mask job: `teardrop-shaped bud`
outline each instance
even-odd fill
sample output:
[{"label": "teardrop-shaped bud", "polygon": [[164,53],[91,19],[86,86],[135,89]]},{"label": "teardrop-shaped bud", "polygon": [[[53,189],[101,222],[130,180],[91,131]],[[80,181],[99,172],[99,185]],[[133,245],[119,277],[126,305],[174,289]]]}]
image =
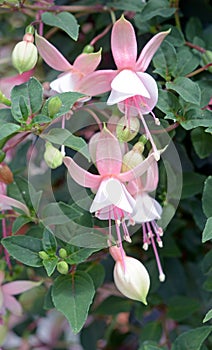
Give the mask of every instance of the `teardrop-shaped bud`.
[{"label": "teardrop-shaped bud", "polygon": [[12,62],[14,66],[19,72],[20,74],[29,70],[33,69],[37,62],[38,56],[37,49],[35,45],[33,43],[33,39],[34,41],[32,34],[31,34],[26,33],[24,37],[24,40],[16,44],[15,48],[13,49],[12,56]]},{"label": "teardrop-shaped bud", "polygon": [[62,248],[60,248],[59,251],[59,256],[64,259],[67,257],[67,253],[66,249]]},{"label": "teardrop-shaped bud", "polygon": [[135,117],[128,120],[125,116],[121,118],[117,125],[116,129],[116,133],[117,137],[120,142],[127,142],[133,139],[137,134],[139,130],[140,126],[140,122],[138,118]]},{"label": "teardrop-shaped bud", "polygon": [[63,156],[61,152],[49,142],[46,142],[46,146],[45,144],[46,149],[44,153],[44,159],[47,164],[51,169],[55,169],[60,166],[62,165],[63,160]]},{"label": "teardrop-shaped bud", "polygon": [[122,172],[124,172],[128,171],[132,169],[138,165],[143,161],[143,157],[142,155],[144,148],[144,147],[143,143],[139,142],[137,142],[133,147],[133,149],[125,154],[123,157],[122,168]]},{"label": "teardrop-shaped bud", "polygon": [[124,259],[124,264],[121,260],[116,261],[114,269],[114,281],[118,289],[122,294],[131,299],[140,301],[147,305],[146,298],[149,290],[150,284],[150,280],[149,275],[144,265],[140,261],[136,259],[131,257],[125,256]]},{"label": "teardrop-shaped bud", "polygon": [[48,113],[49,117],[54,117],[54,115],[58,113],[62,105],[62,101],[61,100],[58,96],[56,96],[52,97],[49,101],[48,106]]},{"label": "teardrop-shaped bud", "polygon": [[65,275],[68,273],[69,269],[69,268],[68,264],[64,261],[60,261],[59,263],[58,261],[57,268],[58,272]]}]

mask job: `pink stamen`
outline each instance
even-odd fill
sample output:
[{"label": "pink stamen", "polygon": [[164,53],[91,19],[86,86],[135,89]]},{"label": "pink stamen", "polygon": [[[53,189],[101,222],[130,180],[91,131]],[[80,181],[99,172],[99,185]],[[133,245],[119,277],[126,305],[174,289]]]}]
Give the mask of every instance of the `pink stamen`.
[{"label": "pink stamen", "polygon": [[123,269],[124,269],[124,274],[126,271],[125,258],[125,254],[122,243],[120,228],[120,218],[117,216],[116,209],[120,209],[116,207],[115,206],[113,210],[114,214],[115,222],[117,237],[118,238],[117,245],[120,249],[121,253]]}]

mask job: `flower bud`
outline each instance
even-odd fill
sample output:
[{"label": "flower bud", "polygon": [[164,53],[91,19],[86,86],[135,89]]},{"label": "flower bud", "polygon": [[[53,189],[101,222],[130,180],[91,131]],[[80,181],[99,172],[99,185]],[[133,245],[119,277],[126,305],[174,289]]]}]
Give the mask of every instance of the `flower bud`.
[{"label": "flower bud", "polygon": [[13,182],[13,175],[9,167],[5,164],[4,165],[0,164],[0,182],[4,182],[3,183],[8,185],[9,184]]},{"label": "flower bud", "polygon": [[128,152],[123,156],[122,171],[123,172],[125,172],[132,169],[138,165],[143,161],[143,157],[142,155],[144,148],[144,147],[143,143],[139,142],[137,142],[134,146],[132,150]]},{"label": "flower bud", "polygon": [[49,259],[49,255],[44,251],[39,251],[38,256],[39,254],[39,256],[42,260],[46,260]]},{"label": "flower bud", "polygon": [[87,53],[87,54],[95,52],[94,51],[94,47],[91,45],[86,45],[83,50],[83,53]]},{"label": "flower bud", "polygon": [[23,41],[19,42],[15,47],[13,50],[12,55],[12,62],[14,66],[19,72],[20,74],[27,71],[31,70],[35,65],[37,63],[38,55],[36,46],[33,43],[34,39],[32,34],[28,33],[26,33],[23,38]]},{"label": "flower bud", "polygon": [[120,142],[127,142],[131,140],[136,136],[138,132],[140,127],[140,123],[138,118],[134,117],[135,118],[132,118],[128,121],[126,117],[124,117],[126,116],[122,117],[117,125],[116,129],[116,133],[117,137]]},{"label": "flower bud", "polygon": [[49,117],[53,117],[56,113],[58,113],[62,105],[62,103],[61,99],[57,96],[54,96],[56,97],[52,97],[49,101],[48,106],[48,113]]},{"label": "flower bud", "polygon": [[116,261],[114,269],[114,281],[118,289],[122,294],[131,299],[140,301],[147,305],[146,298],[149,290],[150,284],[150,280],[149,275],[145,267],[140,261],[136,259],[131,257],[125,256],[124,259],[124,266],[120,260]]},{"label": "flower bud", "polygon": [[69,269],[69,268],[68,264],[64,261],[60,261],[59,263],[58,261],[57,268],[58,272],[65,275],[68,273]]},{"label": "flower bud", "polygon": [[46,142],[46,146],[45,144],[46,149],[44,153],[44,159],[47,164],[51,169],[55,169],[61,165],[62,165],[63,160],[63,156],[62,153],[49,142]]},{"label": "flower bud", "polygon": [[67,257],[67,252],[64,248],[60,248],[59,251],[59,256],[64,259]]},{"label": "flower bud", "polygon": [[[208,50],[206,50],[204,54],[202,56],[203,61],[206,65],[210,63],[212,63],[212,51]],[[210,66],[209,68],[208,66],[208,71],[212,73],[212,66]]]}]

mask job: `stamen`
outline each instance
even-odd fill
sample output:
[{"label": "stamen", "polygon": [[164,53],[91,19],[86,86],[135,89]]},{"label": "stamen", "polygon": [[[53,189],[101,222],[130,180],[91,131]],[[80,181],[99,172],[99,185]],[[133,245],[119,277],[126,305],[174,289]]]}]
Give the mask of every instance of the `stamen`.
[{"label": "stamen", "polygon": [[126,221],[122,220],[122,225],[124,233],[124,237],[125,241],[127,241],[129,243],[133,242],[132,241],[130,237],[130,235],[125,222]]},{"label": "stamen", "polygon": [[154,237],[151,231],[150,225],[148,222],[147,224],[149,232],[148,234],[151,240],[152,245],[154,252],[159,273],[159,279],[162,283],[165,279],[165,275],[162,268],[160,260],[156,246],[154,239]]}]

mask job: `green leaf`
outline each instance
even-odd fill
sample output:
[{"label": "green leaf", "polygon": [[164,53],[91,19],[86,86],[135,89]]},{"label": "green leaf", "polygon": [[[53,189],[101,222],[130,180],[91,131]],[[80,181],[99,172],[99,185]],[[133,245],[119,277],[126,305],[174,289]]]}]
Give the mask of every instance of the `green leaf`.
[{"label": "green leaf", "polygon": [[42,219],[43,223],[45,226],[57,224],[57,225],[62,224],[68,223],[81,215],[81,213],[71,206],[61,202],[57,202],[59,203],[51,203],[45,206],[45,207],[42,213]]},{"label": "green leaf", "polygon": [[191,17],[188,21],[186,25],[186,31],[185,29],[186,36],[188,41],[193,42],[193,39],[202,35],[202,25],[200,19],[196,17]]},{"label": "green leaf", "polygon": [[57,27],[61,29],[67,33],[72,39],[76,41],[78,39],[79,27],[79,26],[76,19],[71,13],[65,12],[60,12],[60,13],[55,15],[55,14],[48,12],[46,12],[42,14],[42,21],[46,24],[48,25]]},{"label": "green leaf", "polygon": [[98,248],[90,249],[92,248],[83,248],[70,245],[67,245],[66,248],[68,256],[67,255],[66,261],[70,264],[78,264],[84,261],[94,252],[98,250]]},{"label": "green leaf", "polygon": [[212,239],[212,217],[209,217],[207,220],[202,236],[202,242],[205,243],[207,241]]},{"label": "green leaf", "polygon": [[91,302],[92,302],[95,292],[94,286],[91,278],[86,272],[79,271],[72,275],[60,276],[55,280],[53,285],[52,292],[52,296],[53,302],[57,310],[63,313],[69,322],[72,329],[75,334],[79,332],[83,326],[86,320]]},{"label": "green leaf", "polygon": [[200,62],[200,60],[199,55],[197,55],[191,51],[192,50],[187,47],[183,46],[178,49],[177,53],[176,57],[177,55],[176,65],[174,71],[174,75],[175,77],[184,76],[197,68]]},{"label": "green leaf", "polygon": [[43,265],[46,271],[48,276],[51,276],[53,273],[56,267],[59,260],[58,257],[49,257],[49,259],[45,259],[41,262],[43,262]]},{"label": "green leaf", "polygon": [[160,16],[166,18],[170,17],[175,13],[176,9],[173,7],[171,8],[168,0],[160,0],[160,2],[157,1],[159,0],[149,0],[146,4],[146,6],[142,9],[141,13],[142,21],[147,21],[157,16]]},{"label": "green leaf", "polygon": [[43,234],[42,245],[43,243],[43,250],[45,250],[49,255],[54,254],[56,253],[57,247],[57,242],[52,232],[49,230],[45,228]]},{"label": "green leaf", "polygon": [[204,128],[200,127],[198,127],[191,131],[191,138],[193,146],[195,150],[195,151],[199,157],[199,158],[203,159],[209,156],[212,152],[211,148],[212,140],[212,135],[205,132]]},{"label": "green leaf", "polygon": [[17,217],[13,223],[12,229],[12,233],[14,234],[22,227],[28,223],[32,221],[31,218],[27,217],[23,215],[21,215]]},{"label": "green leaf", "polygon": [[9,136],[13,135],[13,134],[17,133],[18,129],[19,131],[21,127],[19,125],[11,123],[8,123],[1,126],[0,131],[0,140],[2,140]]},{"label": "green leaf", "polygon": [[212,309],[210,309],[205,316],[203,320],[203,324],[204,323],[208,321],[212,318]]},{"label": "green leaf", "polygon": [[154,72],[160,75],[166,80],[170,80],[172,75],[175,70],[177,57],[176,55],[176,51],[173,45],[167,41],[164,41],[157,51],[153,59],[153,63],[155,68]]},{"label": "green leaf", "polygon": [[89,155],[87,143],[80,137],[74,136],[71,132],[66,129],[63,129],[55,128],[50,130],[47,134],[41,134],[40,137],[50,142],[61,145],[64,145],[74,150],[79,152],[85,156],[89,161],[90,159],[90,155]]},{"label": "green leaf", "polygon": [[104,315],[112,315],[116,316],[118,313],[125,312],[130,312],[130,311],[132,307],[132,301],[128,299],[122,297],[114,296],[109,296],[108,298],[104,299],[101,303],[95,310],[95,314]]},{"label": "green leaf", "polygon": [[172,92],[160,89],[159,88],[159,93],[158,97],[157,108],[161,110],[162,112],[166,114],[165,118],[170,119],[176,120],[176,116],[181,108],[180,104],[177,97],[176,97]]},{"label": "green leaf", "polygon": [[202,192],[203,188],[203,185],[205,180],[205,176],[197,173],[188,172],[183,174],[183,183],[182,194],[181,198],[187,198],[192,197],[192,196]]},{"label": "green leaf", "polygon": [[212,195],[211,197],[212,189],[212,176],[209,176],[206,180],[204,186],[202,200],[203,210],[205,214],[208,218],[211,217],[212,217]]},{"label": "green leaf", "polygon": [[83,263],[77,266],[77,270],[80,271],[84,271],[89,274],[90,277],[92,278],[94,286],[96,290],[101,286],[104,281],[105,275],[105,270],[102,264],[101,263],[91,262],[85,262],[87,263]]},{"label": "green leaf", "polygon": [[[153,321],[155,322],[150,322],[145,325],[142,327],[142,331],[140,337],[140,341],[144,341],[143,342],[147,340],[155,341],[159,342],[160,339],[162,335],[162,326],[160,322],[158,321]],[[148,350],[148,347],[147,348]],[[151,347],[150,348],[151,350]],[[154,347],[153,348],[154,350]]]},{"label": "green leaf", "polygon": [[173,319],[177,321],[181,321],[187,318],[195,312],[199,310],[201,305],[198,301],[189,297],[183,296],[175,296],[169,300],[167,304],[168,306],[168,316]]},{"label": "green leaf", "polygon": [[212,331],[212,326],[204,326],[198,328],[187,331],[178,336],[173,345],[171,349],[172,350],[200,350],[201,347],[204,341]]},{"label": "green leaf", "polygon": [[178,77],[172,82],[167,82],[166,84],[166,88],[174,91],[178,93],[181,97],[185,101],[190,103],[199,105],[200,104],[201,96],[201,92],[199,87],[197,83],[194,82],[188,78],[184,77]]},{"label": "green leaf", "polygon": [[121,10],[126,11],[140,12],[141,10],[145,5],[139,0],[131,0],[130,2],[126,2],[126,3],[121,0],[119,1],[111,2],[107,2],[107,7],[110,8],[110,7]]},{"label": "green leaf", "polygon": [[38,252],[42,250],[42,244],[41,240],[38,239],[33,237],[18,235],[14,236],[12,236],[2,239],[1,243],[7,250],[11,256],[26,265],[34,267],[38,267],[42,266],[42,262],[38,254]]},{"label": "green leaf", "polygon": [[11,109],[9,108],[4,108],[0,109],[0,126],[1,128],[4,124],[8,123],[10,123],[14,122],[14,119],[11,113]]},{"label": "green leaf", "polygon": [[138,350],[162,350],[166,348],[159,346],[161,347],[158,347],[156,342],[149,341],[145,341],[139,348]]},{"label": "green leaf", "polygon": [[182,127],[187,130],[193,129],[193,128],[201,126],[206,127],[212,127],[212,123],[211,112],[207,110],[203,110],[200,108],[191,108],[184,114],[183,118],[180,122]]}]

